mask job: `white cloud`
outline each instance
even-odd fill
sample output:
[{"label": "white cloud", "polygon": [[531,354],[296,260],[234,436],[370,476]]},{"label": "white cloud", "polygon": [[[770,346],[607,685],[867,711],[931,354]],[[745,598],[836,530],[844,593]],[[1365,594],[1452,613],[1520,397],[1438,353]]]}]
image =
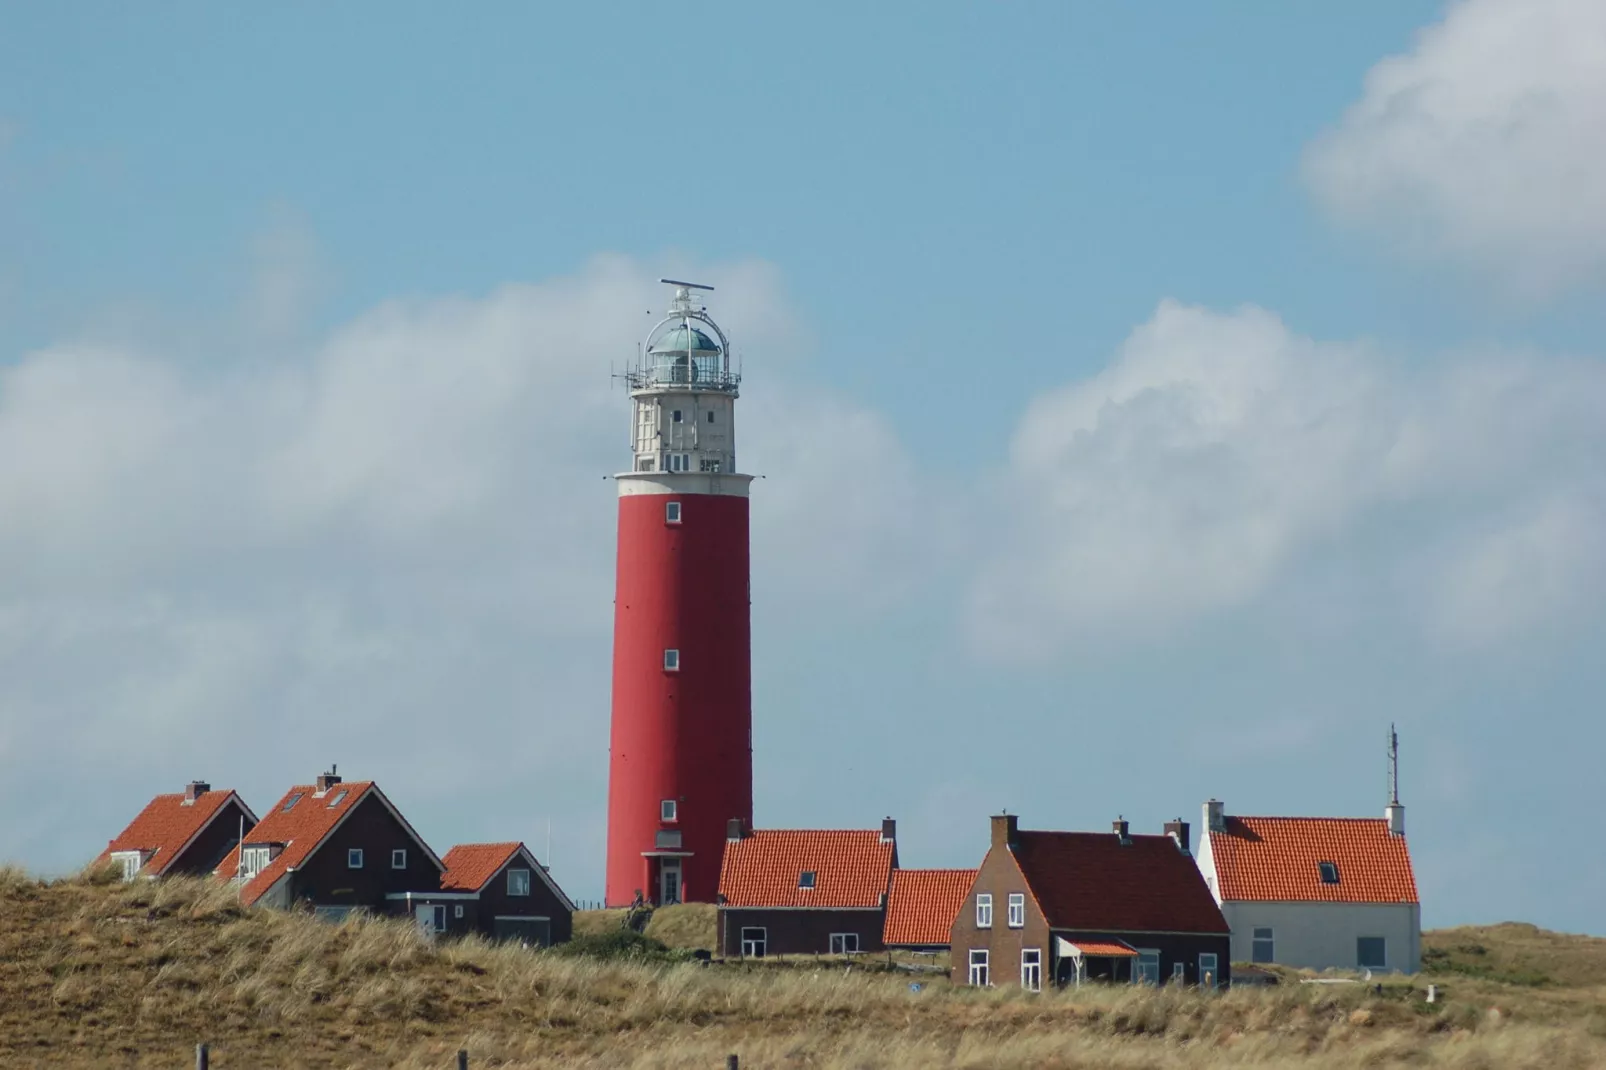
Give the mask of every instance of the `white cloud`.
[{"label": "white cloud", "polygon": [[1564,288],[1606,269],[1606,52],[1606,6],[1595,0],[1470,0],[1452,6],[1442,22],[1422,31],[1411,53],[1384,59],[1368,72],[1363,95],[1333,128],[1313,142],[1306,153],[1306,175],[1317,196],[1341,216],[1371,227],[1421,254],[1468,262],[1531,298]]},{"label": "white cloud", "polygon": [[[1418,592],[1425,576],[1434,603],[1463,618],[1456,634],[1466,640],[1507,635],[1588,607],[1590,590],[1606,594],[1584,518],[1606,502],[1606,481],[1596,464],[1606,446],[1606,364],[1490,354],[1413,375],[1362,346],[1317,342],[1292,333],[1272,314],[1252,306],[1227,315],[1167,302],[1129,337],[1105,372],[1035,399],[1017,431],[1001,493],[1002,531],[971,592],[969,621],[980,648],[999,657],[1045,658],[1067,649],[1153,635],[1255,601],[1300,562],[1344,541],[1368,548],[1357,567],[1408,574],[1398,585]],[[1497,517],[1539,509],[1540,525],[1482,548],[1474,532]],[[1500,590],[1523,587],[1521,604],[1510,604]]]}]

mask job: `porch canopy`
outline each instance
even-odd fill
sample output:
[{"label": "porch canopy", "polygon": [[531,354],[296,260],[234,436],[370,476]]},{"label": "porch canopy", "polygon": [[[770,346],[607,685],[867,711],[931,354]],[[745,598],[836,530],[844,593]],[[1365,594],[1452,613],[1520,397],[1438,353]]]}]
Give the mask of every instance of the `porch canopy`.
[{"label": "porch canopy", "polygon": [[1056,937],[1056,950],[1059,957],[1080,960],[1089,957],[1136,958],[1138,953],[1124,942],[1119,941],[1099,942],[1086,940],[1074,943],[1064,937]]}]

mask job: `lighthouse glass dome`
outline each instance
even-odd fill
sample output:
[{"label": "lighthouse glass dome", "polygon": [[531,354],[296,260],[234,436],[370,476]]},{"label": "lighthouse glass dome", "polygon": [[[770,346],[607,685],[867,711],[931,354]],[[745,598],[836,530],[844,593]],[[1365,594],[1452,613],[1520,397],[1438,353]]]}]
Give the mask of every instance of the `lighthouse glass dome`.
[{"label": "lighthouse glass dome", "polygon": [[627,373],[626,377],[632,390],[676,388],[735,393],[740,377],[730,370],[728,341],[703,307],[694,302],[689,287],[678,288],[668,316],[661,320],[648,335],[641,364]]}]

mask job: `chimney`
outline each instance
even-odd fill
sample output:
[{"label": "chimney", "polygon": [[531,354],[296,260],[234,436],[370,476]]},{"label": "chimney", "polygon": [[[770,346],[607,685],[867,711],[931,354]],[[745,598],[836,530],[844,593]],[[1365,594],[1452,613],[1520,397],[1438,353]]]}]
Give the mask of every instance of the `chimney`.
[{"label": "chimney", "polygon": [[1185,855],[1190,855],[1190,827],[1188,823],[1183,821],[1179,817],[1174,820],[1164,824],[1164,832],[1175,840],[1180,851]]},{"label": "chimney", "polygon": [[184,794],[184,802],[191,805],[201,796],[211,790],[210,784],[204,781],[194,780],[187,784]]},{"label": "chimney", "polygon": [[741,840],[745,837],[746,833],[743,820],[740,818],[730,818],[727,823],[727,842],[737,842]]},{"label": "chimney", "polygon": [[896,837],[896,823],[894,819],[889,816],[885,818],[882,823],[880,839],[880,843],[895,843]]},{"label": "chimney", "polygon": [[1204,826],[1208,832],[1225,832],[1225,822],[1224,803],[1213,798],[1205,803],[1203,809]]},{"label": "chimney", "polygon": [[1018,816],[1005,813],[991,817],[991,843],[993,847],[1001,846],[1014,847],[1018,839]]},{"label": "chimney", "polygon": [[335,773],[336,766],[332,763],[329,772],[319,775],[315,782],[315,791],[320,794],[326,792],[332,787],[341,783],[343,779]]},{"label": "chimney", "polygon": [[1112,831],[1117,837],[1121,845],[1131,845],[1131,840],[1129,834],[1129,824],[1123,817],[1119,816],[1112,824]]},{"label": "chimney", "polygon": [[1393,836],[1404,836],[1404,805],[1397,802],[1393,802],[1385,808],[1385,816],[1389,834]]}]

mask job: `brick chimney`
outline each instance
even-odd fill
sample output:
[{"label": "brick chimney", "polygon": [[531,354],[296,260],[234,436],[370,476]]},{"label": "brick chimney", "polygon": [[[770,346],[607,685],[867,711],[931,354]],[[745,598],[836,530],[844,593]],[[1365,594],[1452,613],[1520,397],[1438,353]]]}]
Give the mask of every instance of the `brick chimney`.
[{"label": "brick chimney", "polygon": [[1205,829],[1210,832],[1225,832],[1225,820],[1224,803],[1216,799],[1212,798],[1203,805],[1203,814]]},{"label": "brick chimney", "polygon": [[1131,844],[1129,832],[1129,824],[1123,817],[1119,816],[1112,824],[1112,831],[1117,837],[1121,845],[1125,846]]},{"label": "brick chimney", "polygon": [[1164,823],[1164,832],[1173,838],[1181,852],[1185,855],[1190,855],[1190,824],[1183,821],[1178,816],[1174,821]]},{"label": "brick chimney", "polygon": [[320,793],[325,793],[332,787],[341,783],[343,779],[336,774],[336,766],[332,764],[329,771],[318,776],[315,782],[315,792]]},{"label": "brick chimney", "polygon": [[885,818],[882,823],[880,839],[880,843],[895,843],[896,837],[896,823],[894,819],[889,816]]},{"label": "brick chimney", "polygon": [[728,842],[737,842],[745,838],[746,832],[742,818],[732,818],[727,821],[727,838]]},{"label": "brick chimney", "polygon": [[1013,848],[1018,841],[1018,815],[1005,814],[991,816],[991,843],[993,847],[1004,846]]},{"label": "brick chimney", "polygon": [[187,784],[184,794],[184,801],[185,805],[192,804],[201,796],[211,790],[210,784],[204,781],[194,780]]}]

